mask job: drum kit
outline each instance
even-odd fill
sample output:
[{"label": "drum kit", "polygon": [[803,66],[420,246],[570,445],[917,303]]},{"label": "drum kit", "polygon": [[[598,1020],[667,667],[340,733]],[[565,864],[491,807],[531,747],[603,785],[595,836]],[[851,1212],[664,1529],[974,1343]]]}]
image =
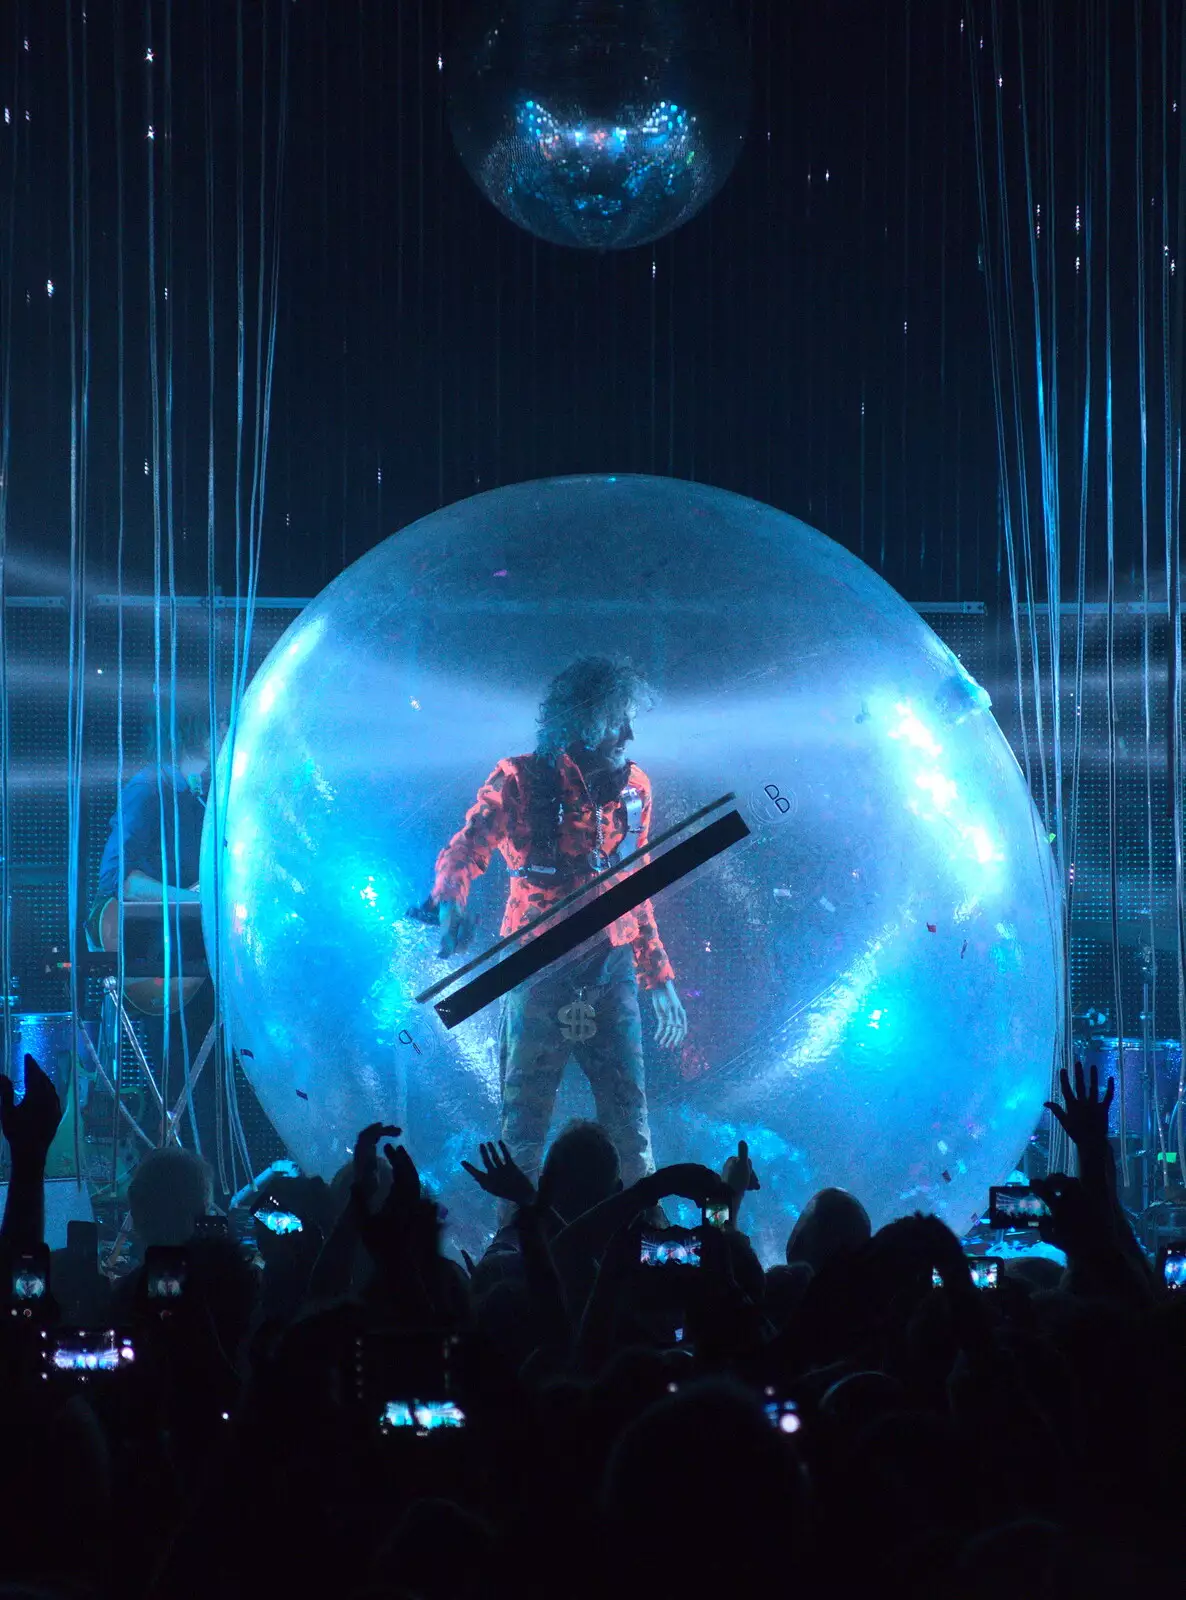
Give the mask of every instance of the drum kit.
[{"label": "drum kit", "polygon": [[[46,1161],[47,1180],[74,1178],[98,1190],[96,1197],[112,1182],[112,1139],[115,1120],[115,1103],[92,1067],[97,1051],[102,1051],[102,1027],[94,1021],[74,1018],[71,1012],[28,1013],[9,1010],[9,1070],[18,1102],[24,1095],[25,1055],[33,1057],[55,1086],[63,1109],[62,1119]],[[116,1141],[117,1178],[125,1182],[139,1155],[127,1138]],[[142,1093],[124,1090],[134,1111],[141,1110]]]},{"label": "drum kit", "polygon": [[1143,1137],[1147,1125],[1172,1139],[1178,1112],[1182,1057],[1180,1040],[1128,1038],[1101,1035],[1076,1042],[1075,1056],[1089,1070],[1096,1067],[1101,1087],[1111,1077],[1117,1084],[1109,1115],[1109,1134],[1113,1139]]},{"label": "drum kit", "polygon": [[[157,1016],[176,1011],[210,976],[201,942],[199,905],[179,906],[174,968],[184,959],[186,977],[165,982],[160,906],[110,903],[104,909],[101,938],[75,955],[78,977],[98,979],[102,992],[100,1015],[96,1021],[77,1019],[70,1011],[37,1013],[20,1011],[17,978],[11,979],[8,999],[6,1057],[18,1101],[24,1093],[24,1058],[30,1054],[53,1081],[63,1108],[62,1120],[47,1161],[46,1178],[71,1178],[90,1187],[95,1203],[124,1194],[131,1174],[145,1150],[176,1139],[185,1103],[184,1090],[172,1107],[165,1105],[161,1075],[147,1055],[134,1014]],[[191,1082],[204,1070],[213,1052],[216,1029],[211,1027],[193,1064]],[[0,1180],[6,1153],[0,1140]],[[125,943],[121,969],[118,941]],[[70,966],[56,961],[57,970],[68,971]]]},{"label": "drum kit", "polygon": [[1177,959],[1177,928],[1143,920],[1134,922],[1086,922],[1074,924],[1074,936],[1113,944],[1117,937],[1122,950],[1135,950],[1143,982],[1139,1036],[1121,1037],[1103,1032],[1108,1014],[1092,1010],[1076,1015],[1075,1057],[1089,1070],[1096,1069],[1101,1089],[1111,1077],[1116,1085],[1109,1116],[1109,1132],[1127,1180],[1129,1206],[1143,1213],[1183,1194],[1183,1157],[1186,1150],[1186,1090],[1181,1039],[1153,1037],[1153,984],[1159,957]]}]

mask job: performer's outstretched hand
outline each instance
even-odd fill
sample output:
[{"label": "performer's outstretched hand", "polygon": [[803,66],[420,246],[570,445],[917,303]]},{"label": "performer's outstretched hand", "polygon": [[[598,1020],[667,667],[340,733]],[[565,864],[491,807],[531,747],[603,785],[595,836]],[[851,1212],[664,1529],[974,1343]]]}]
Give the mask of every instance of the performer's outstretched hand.
[{"label": "performer's outstretched hand", "polygon": [[650,992],[657,1023],[655,1038],[661,1048],[674,1048],[681,1044],[687,1035],[688,1027],[687,1016],[673,981],[669,980],[664,984]]},{"label": "performer's outstretched hand", "polygon": [[451,900],[442,900],[439,905],[438,918],[441,930],[440,957],[446,958],[466,949],[472,937],[474,923],[466,915],[458,902]]},{"label": "performer's outstretched hand", "polygon": [[522,1208],[533,1205],[537,1196],[535,1186],[514,1160],[504,1142],[500,1141],[496,1147],[493,1143],[482,1144],[479,1148],[484,1170],[480,1170],[463,1160],[461,1166],[486,1193]]}]

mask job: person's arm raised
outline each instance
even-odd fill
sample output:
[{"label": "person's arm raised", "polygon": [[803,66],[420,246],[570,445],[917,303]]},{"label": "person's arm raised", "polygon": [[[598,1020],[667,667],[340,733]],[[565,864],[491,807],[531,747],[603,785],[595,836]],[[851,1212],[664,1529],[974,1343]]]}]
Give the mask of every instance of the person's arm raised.
[{"label": "person's arm raised", "polygon": [[378,1148],[381,1138],[399,1136],[402,1131],[398,1126],[375,1123],[363,1129],[356,1137],[352,1156],[353,1174],[352,1190],[333,1225],[313,1266],[306,1292],[308,1299],[314,1302],[330,1300],[350,1292],[359,1233],[355,1194],[360,1193],[366,1206],[373,1201],[379,1186]]},{"label": "person's arm raised", "polygon": [[1110,1078],[1105,1091],[1101,1095],[1097,1068],[1093,1065],[1086,1076],[1081,1062],[1075,1061],[1073,1076],[1064,1068],[1059,1074],[1063,1105],[1051,1100],[1045,1105],[1076,1147],[1083,1197],[1096,1211],[1098,1237],[1115,1244],[1138,1277],[1147,1277],[1147,1265],[1117,1195],[1115,1158],[1108,1134],[1108,1114],[1115,1094],[1115,1080]]},{"label": "person's arm raised", "polygon": [[736,1228],[742,1204],[747,1193],[760,1191],[761,1185],[749,1155],[748,1144],[742,1139],[738,1144],[737,1152],[726,1159],[722,1171],[722,1179],[728,1189],[730,1197],[730,1224]]},{"label": "person's arm raised", "polygon": [[435,906],[441,931],[440,958],[447,958],[468,947],[475,927],[465,910],[472,881],[486,871],[494,852],[507,835],[508,809],[514,807],[518,793],[518,777],[511,764],[503,760],[481,787],[474,803],[468,810],[462,826],[437,857],[432,895],[419,912],[424,919]]},{"label": "person's arm raised", "polygon": [[577,1303],[571,1288],[573,1276],[586,1273],[603,1254],[611,1239],[638,1215],[673,1197],[687,1198],[700,1206],[711,1202],[729,1203],[729,1191],[723,1180],[710,1169],[697,1163],[690,1162],[670,1165],[640,1179],[636,1183],[605,1200],[567,1225],[552,1243],[552,1254],[571,1303]]},{"label": "person's arm raised", "polygon": [[0,1075],[0,1127],[10,1147],[12,1167],[0,1236],[14,1251],[30,1251],[44,1242],[44,1173],[47,1156],[63,1114],[55,1086],[30,1054],[25,1059],[25,1096],[16,1104],[14,1083],[6,1075]]},{"label": "person's arm raised", "polygon": [[576,1332],[573,1354],[576,1370],[592,1375],[598,1373],[610,1356],[620,1294],[632,1271],[636,1258],[636,1241],[630,1225],[624,1225],[611,1236],[602,1253]]},{"label": "person's arm raised", "polygon": [[294,1178],[300,1177],[300,1170],[296,1163],[286,1158],[281,1158],[272,1162],[231,1197],[227,1210],[245,1209],[255,1203],[273,1177],[282,1176]]},{"label": "person's arm raised", "polygon": [[1108,1115],[1115,1093],[1115,1080],[1109,1078],[1105,1092],[1101,1095],[1099,1088],[1098,1068],[1093,1064],[1086,1080],[1082,1063],[1074,1062],[1074,1078],[1064,1067],[1059,1073],[1063,1104],[1056,1101],[1045,1102],[1046,1107],[1075,1146],[1079,1161],[1080,1176],[1088,1188],[1114,1190],[1114,1159],[1108,1137]]},{"label": "person's arm raised", "polygon": [[1041,1238],[1065,1252],[1067,1259],[1066,1287],[1076,1294],[1146,1305],[1154,1298],[1154,1280],[1118,1206],[1091,1190],[1084,1180],[1056,1173],[1044,1179],[1033,1178],[1031,1187],[1047,1206],[1050,1216],[1041,1220]]}]

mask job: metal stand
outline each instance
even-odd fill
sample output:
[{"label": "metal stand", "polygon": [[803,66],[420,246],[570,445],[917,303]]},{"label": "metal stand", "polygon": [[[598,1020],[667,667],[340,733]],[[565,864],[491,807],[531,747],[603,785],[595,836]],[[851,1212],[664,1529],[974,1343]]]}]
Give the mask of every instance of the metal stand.
[{"label": "metal stand", "polygon": [[[180,1140],[176,1132],[177,1124],[187,1106],[189,1097],[204,1071],[214,1048],[219,1026],[219,1019],[217,1014],[209,1027],[191,1068],[187,1068],[187,1082],[170,1113],[162,1142],[167,1144],[172,1139]],[[196,1146],[200,1147],[200,1137],[195,1124],[193,1131]]]},{"label": "metal stand", "polygon": [[1153,1168],[1160,1150],[1161,1140],[1151,1036],[1152,1027],[1150,986],[1147,980],[1143,985],[1141,1019],[1142,1088],[1141,1171],[1141,1208],[1142,1214],[1148,1209],[1153,1197],[1155,1174]]},{"label": "metal stand", "polygon": [[[143,1144],[150,1149],[180,1141],[178,1125],[186,1108],[189,1094],[205,1069],[215,1044],[219,1022],[216,1015],[188,1073],[188,1080],[171,1111],[166,1108],[162,1085],[158,1083],[128,1011],[117,979],[108,977],[103,981],[105,1017],[102,1038],[111,1042],[111,1059],[106,1063],[85,1032],[81,1035],[100,1082],[112,1096],[120,1113]],[[161,1116],[161,1132],[159,1141],[150,1137],[131,1114],[122,1096],[122,1046],[125,1041],[132,1049]],[[195,1128],[195,1143],[200,1142]]]}]

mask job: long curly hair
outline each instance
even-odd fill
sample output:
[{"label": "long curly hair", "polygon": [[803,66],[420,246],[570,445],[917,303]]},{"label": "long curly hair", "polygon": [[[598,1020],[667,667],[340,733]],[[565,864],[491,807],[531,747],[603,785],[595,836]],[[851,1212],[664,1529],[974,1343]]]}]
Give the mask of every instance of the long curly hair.
[{"label": "long curly hair", "polygon": [[588,656],[577,659],[554,678],[541,705],[537,723],[536,754],[552,763],[571,746],[578,745],[591,750],[626,720],[631,712],[639,713],[653,707],[656,697],[653,688],[627,657]]}]

